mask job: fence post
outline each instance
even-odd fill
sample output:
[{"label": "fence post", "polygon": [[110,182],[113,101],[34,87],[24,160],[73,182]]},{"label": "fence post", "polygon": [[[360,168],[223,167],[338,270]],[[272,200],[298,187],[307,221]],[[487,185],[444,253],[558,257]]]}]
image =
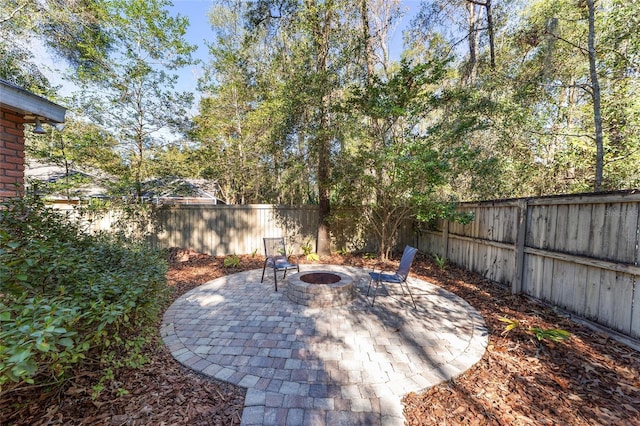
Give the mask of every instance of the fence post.
[{"label": "fence post", "polygon": [[527,199],[522,199],[517,201],[516,222],[517,228],[515,242],[515,250],[514,254],[515,262],[514,274],[512,282],[512,294],[518,294],[522,293],[524,276],[524,252],[526,239],[527,225],[527,203],[528,205]]},{"label": "fence post", "polygon": [[448,259],[449,234],[449,220],[445,219],[443,219],[444,223],[443,225],[442,244],[442,249],[441,254],[443,258],[444,259]]}]

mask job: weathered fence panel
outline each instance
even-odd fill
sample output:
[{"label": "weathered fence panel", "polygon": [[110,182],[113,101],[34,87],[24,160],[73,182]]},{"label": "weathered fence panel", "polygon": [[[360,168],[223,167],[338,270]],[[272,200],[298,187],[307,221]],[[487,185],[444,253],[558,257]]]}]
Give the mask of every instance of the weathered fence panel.
[{"label": "weathered fence panel", "polygon": [[452,262],[498,282],[510,285],[515,293],[521,292],[550,303],[633,337],[640,337],[640,194],[637,190],[618,193],[577,195],[462,204],[459,211],[472,212],[476,220],[467,225],[439,221],[437,229],[422,234],[418,247],[425,252],[444,256]]},{"label": "weathered fence panel", "polygon": [[[83,224],[90,232],[118,230],[138,234],[150,235],[150,242],[157,248],[182,247],[217,256],[233,254],[263,253],[262,237],[284,236],[287,240],[287,248],[294,253],[301,253],[303,245],[309,244],[315,250],[318,224],[318,206],[239,205],[201,204],[196,203],[155,206],[142,215],[145,219],[138,221],[116,210],[80,214],[73,204],[57,203],[52,206]],[[351,210],[339,212],[342,219],[335,222],[332,228],[332,236],[336,251],[345,248],[350,251],[377,251],[375,239],[358,220],[359,211]],[[416,234],[413,221],[409,220],[402,223],[393,242],[393,249],[401,252],[406,244],[417,245]]]},{"label": "weathered fence panel", "polygon": [[309,241],[314,248],[318,218],[317,207],[257,205],[179,205],[160,207],[157,212],[158,231],[152,236],[152,243],[159,248],[174,247],[181,247],[215,255],[263,253],[262,237],[282,236],[286,237],[288,246],[294,253],[300,253],[302,245]]}]

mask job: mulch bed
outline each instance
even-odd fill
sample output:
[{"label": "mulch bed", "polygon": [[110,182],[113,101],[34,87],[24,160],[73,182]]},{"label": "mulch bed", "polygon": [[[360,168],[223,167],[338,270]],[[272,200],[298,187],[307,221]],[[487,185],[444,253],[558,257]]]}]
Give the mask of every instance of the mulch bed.
[{"label": "mulch bed", "polygon": [[[453,292],[466,300],[482,314],[489,330],[489,347],[480,362],[457,378],[418,394],[412,392],[403,399],[408,425],[472,424],[521,425],[533,424],[610,425],[640,425],[640,358],[638,352],[586,327],[576,324],[549,308],[524,297],[512,296],[507,289],[453,266],[440,270],[429,257],[417,256],[412,271],[416,276]],[[31,425],[71,424],[138,425],[233,425],[241,423],[245,389],[205,377],[183,367],[174,360],[156,335],[148,351],[151,362],[138,370],[124,369],[117,371],[111,384],[96,398],[91,398],[91,390],[100,376],[98,367],[89,363],[82,365],[65,385],[53,391],[36,388],[0,395],[0,424]],[[173,299],[201,284],[224,275],[262,267],[262,257],[240,256],[240,268],[224,268],[222,259],[186,250],[174,249],[169,251],[168,284],[175,290]],[[573,334],[569,340],[561,342],[539,341],[526,330],[530,326],[565,329]],[[360,257],[336,255],[322,258],[320,262],[365,267],[371,267],[373,261]],[[504,333],[505,324],[500,317],[519,320],[523,327]],[[123,388],[129,392],[121,396]]]}]

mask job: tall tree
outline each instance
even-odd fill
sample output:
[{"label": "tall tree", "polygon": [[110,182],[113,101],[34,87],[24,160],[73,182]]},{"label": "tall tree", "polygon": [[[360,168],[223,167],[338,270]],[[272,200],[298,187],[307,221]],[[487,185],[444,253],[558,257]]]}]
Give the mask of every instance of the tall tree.
[{"label": "tall tree", "polygon": [[318,229],[318,253],[324,254],[330,251],[330,208],[332,149],[340,145],[337,117],[333,110],[343,87],[354,67],[349,62],[349,55],[353,55],[355,45],[362,39],[357,14],[358,6],[342,0],[320,1],[309,0],[280,2],[263,0],[252,3],[247,15],[252,31],[259,33],[263,41],[269,40],[275,48],[270,51],[272,70],[279,70],[273,74],[283,83],[277,89],[281,109],[273,117],[275,121],[270,133],[274,143],[285,151],[303,152],[312,172],[310,179],[315,187],[320,211]]},{"label": "tall tree", "polygon": [[305,7],[304,16],[311,33],[312,48],[310,52],[315,64],[314,76],[316,95],[316,105],[313,119],[317,121],[317,129],[311,136],[311,144],[317,155],[317,169],[319,212],[319,222],[317,244],[317,252],[321,255],[330,255],[330,216],[331,212],[330,201],[330,148],[332,136],[329,97],[333,88],[329,76],[329,51],[337,22],[337,13],[336,6],[333,0],[322,2],[315,0],[305,0]]},{"label": "tall tree", "polygon": [[79,98],[82,110],[95,121],[111,131],[120,144],[120,149],[128,167],[122,183],[131,183],[137,200],[143,195],[142,182],[149,177],[149,155],[154,148],[166,143],[168,136],[161,133],[182,125],[192,98],[192,94],[176,92],[175,87],[177,76],[169,73],[177,68],[191,63],[191,52],[196,48],[183,41],[188,21],[181,17],[171,17],[166,9],[170,3],[166,0],[114,0],[107,3],[110,20],[107,32],[114,41],[112,51],[107,61],[103,62],[100,67],[82,68],[76,81],[83,89]]},{"label": "tall tree", "polygon": [[[407,220],[416,219],[427,221],[450,211],[446,208],[449,200],[442,193],[447,193],[447,185],[467,176],[490,179],[490,173],[479,170],[489,170],[493,160],[481,147],[470,146],[466,140],[471,133],[482,129],[483,123],[478,114],[489,109],[460,89],[441,91],[440,84],[447,73],[447,60],[434,58],[429,62],[413,65],[403,60],[398,69],[387,81],[375,76],[370,84],[352,88],[352,96],[346,107],[367,117],[366,124],[360,126],[361,133],[354,136],[359,140],[350,151],[343,154],[338,169],[340,177],[335,196],[344,206],[353,207],[364,215],[367,231],[374,235],[382,258],[388,258],[399,229]],[[465,121],[451,120],[442,111],[455,108],[465,108]]]},{"label": "tall tree", "polygon": [[200,165],[199,175],[218,181],[227,203],[236,204],[269,202],[270,191],[265,190],[270,186],[261,184],[260,177],[269,175],[259,161],[267,154],[264,143],[265,124],[260,120],[251,118],[256,116],[256,106],[260,98],[256,78],[260,71],[260,56],[244,43],[247,36],[243,20],[247,5],[244,1],[229,1],[213,5],[209,13],[209,19],[217,37],[209,44],[210,58],[205,74],[200,80],[200,90],[204,92],[200,102],[200,112],[194,119],[196,126],[192,135],[201,143],[194,157]]},{"label": "tall tree", "polygon": [[[632,130],[637,122],[636,103],[630,95],[638,85],[636,53],[638,36],[634,29],[634,9],[639,5],[614,0],[584,1],[554,0],[538,0],[533,2],[508,1],[491,3],[494,40],[494,51],[480,39],[478,58],[480,67],[474,88],[479,96],[488,96],[500,104],[499,113],[494,113],[490,119],[491,126],[476,143],[482,143],[501,153],[500,163],[505,176],[498,187],[502,196],[533,195],[628,187],[638,180],[628,167],[629,161],[635,159],[638,143]],[[450,49],[461,71],[469,70],[468,49],[455,49],[461,38],[454,33],[448,34],[436,17],[455,17],[448,22],[463,22],[461,18],[469,14],[460,7],[464,2],[451,0],[440,0],[428,3],[434,8],[425,7],[410,34],[415,53],[418,42],[429,43],[428,49]],[[490,63],[492,55],[496,58],[493,73],[482,72],[483,63]],[[464,0],[482,7],[488,20],[486,0]],[[462,72],[460,76],[452,75],[451,82],[464,78]]]},{"label": "tall tree", "polygon": [[601,100],[601,96],[599,80],[596,62],[595,33],[595,0],[586,0],[588,11],[588,56],[589,64],[590,90],[593,106],[593,115],[595,135],[596,153],[594,186],[594,190],[598,191],[602,190],[604,159],[604,149],[602,125]]},{"label": "tall tree", "polygon": [[[606,30],[599,28],[598,21],[602,21],[604,17],[598,18],[596,2],[591,0],[576,3],[564,1],[547,2],[539,1],[531,5],[529,23],[531,32],[540,31],[546,42],[538,45],[544,59],[539,65],[539,74],[545,84],[541,90],[556,97],[555,122],[560,130],[552,129],[546,133],[560,135],[565,142],[556,150],[561,155],[569,151],[567,144],[583,145],[576,138],[587,138],[593,141],[594,146],[589,155],[593,160],[588,166],[592,189],[596,191],[604,189],[604,181],[606,145],[603,129],[602,103],[604,95],[601,91],[601,75],[607,75],[600,70],[602,53],[597,47],[596,38]],[[614,10],[610,1],[606,7],[600,7],[602,16]],[[535,70],[535,63],[529,60],[524,64]],[[558,116],[557,111],[564,111],[562,116]],[[567,96],[563,99],[557,96],[563,94]],[[584,162],[576,157],[575,162]]]},{"label": "tall tree", "polygon": [[65,126],[45,126],[48,135],[40,136],[32,136],[28,132],[25,136],[26,152],[28,158],[35,159],[62,167],[65,175],[51,186],[52,193],[59,194],[64,193],[68,196],[77,196],[76,191],[88,181],[74,172],[80,170],[93,173],[95,178],[106,188],[111,188],[114,183],[110,177],[121,175],[125,169],[122,159],[116,150],[117,142],[111,135],[99,126],[93,123],[89,123],[82,119],[78,120],[75,116],[66,116]]}]

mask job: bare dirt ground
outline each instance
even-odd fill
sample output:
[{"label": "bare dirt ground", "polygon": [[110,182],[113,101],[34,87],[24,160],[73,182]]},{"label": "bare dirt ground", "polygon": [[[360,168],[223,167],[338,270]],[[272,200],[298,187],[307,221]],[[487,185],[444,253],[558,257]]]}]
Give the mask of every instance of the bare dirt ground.
[{"label": "bare dirt ground", "polygon": [[[563,317],[549,308],[522,297],[514,297],[504,288],[453,266],[441,269],[428,257],[419,256],[414,263],[412,274],[461,296],[482,314],[489,330],[489,348],[480,362],[457,378],[421,393],[404,396],[405,416],[409,425],[475,424],[482,425],[640,425],[640,354],[602,334],[594,332]],[[96,398],[91,398],[91,391],[101,374],[98,366],[88,363],[78,368],[74,377],[54,392],[39,387],[0,396],[0,425],[50,425],[54,424],[97,425],[232,425],[240,423],[245,393],[244,389],[199,375],[179,365],[162,345],[159,335],[155,335],[148,352],[151,362],[140,369],[123,369],[116,371],[113,382]],[[224,275],[262,267],[262,257],[240,256],[240,268],[224,268],[223,259],[175,248],[169,252],[168,285],[173,288],[173,299],[199,285]],[[562,342],[539,341],[526,329],[530,327],[560,328],[572,332],[571,339]],[[370,268],[373,261],[359,257],[335,255],[320,259],[322,263],[345,264]],[[504,334],[505,326],[500,317],[519,320],[523,327]]]}]

